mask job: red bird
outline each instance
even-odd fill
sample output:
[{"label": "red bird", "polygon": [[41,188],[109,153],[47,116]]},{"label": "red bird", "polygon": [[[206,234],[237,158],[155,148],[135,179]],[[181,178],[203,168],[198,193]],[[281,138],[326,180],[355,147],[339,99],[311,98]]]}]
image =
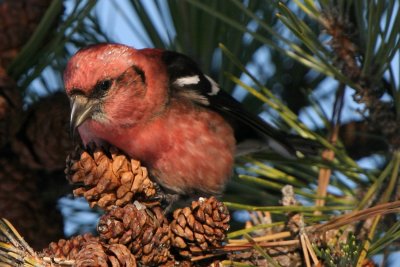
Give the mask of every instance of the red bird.
[{"label": "red bird", "polygon": [[219,88],[213,80],[202,73],[196,63],[186,56],[175,52],[156,49],[146,49],[138,50],[121,44],[98,44],[80,50],[69,60],[64,74],[65,90],[71,101],[71,127],[78,130],[85,145],[91,141],[98,143],[109,143],[119,148],[133,158],[140,160],[149,170],[151,175],[166,191],[184,195],[199,195],[206,196],[221,193],[232,172],[235,154],[262,149],[268,147],[284,156],[293,157],[295,151],[289,141],[288,136],[270,126],[258,117],[246,111],[241,104]]}]

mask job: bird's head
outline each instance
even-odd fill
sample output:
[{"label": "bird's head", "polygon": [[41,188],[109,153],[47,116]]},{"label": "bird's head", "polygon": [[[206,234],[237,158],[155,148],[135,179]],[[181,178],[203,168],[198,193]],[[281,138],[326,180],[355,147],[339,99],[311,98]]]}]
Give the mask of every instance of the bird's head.
[{"label": "bird's head", "polygon": [[105,128],[129,127],[160,113],[168,100],[168,79],[166,67],[160,63],[161,50],[153,49],[138,50],[124,45],[116,44],[98,44],[81,49],[69,60],[64,73],[64,83],[66,92],[71,102],[71,130],[74,130],[84,123],[90,121]]}]

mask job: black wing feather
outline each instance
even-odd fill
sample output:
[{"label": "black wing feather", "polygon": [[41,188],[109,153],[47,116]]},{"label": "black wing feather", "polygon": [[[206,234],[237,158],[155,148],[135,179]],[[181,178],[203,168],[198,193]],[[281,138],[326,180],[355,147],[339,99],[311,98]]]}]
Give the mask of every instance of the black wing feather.
[{"label": "black wing feather", "polygon": [[[170,89],[178,92],[189,90],[192,96],[194,92],[196,97],[191,98],[198,104],[214,110],[225,118],[232,126],[234,130],[236,139],[239,144],[249,139],[261,141],[279,153],[289,157],[294,155],[295,151],[286,138],[287,134],[280,131],[269,125],[259,117],[251,113],[244,108],[242,104],[235,99],[230,95],[222,90],[215,91],[211,79],[203,74],[196,63],[188,57],[180,53],[169,51],[165,51],[163,57],[164,62],[167,66],[170,80]],[[199,79],[197,83],[185,84],[175,84],[180,79],[186,77],[196,77],[197,75]]]}]

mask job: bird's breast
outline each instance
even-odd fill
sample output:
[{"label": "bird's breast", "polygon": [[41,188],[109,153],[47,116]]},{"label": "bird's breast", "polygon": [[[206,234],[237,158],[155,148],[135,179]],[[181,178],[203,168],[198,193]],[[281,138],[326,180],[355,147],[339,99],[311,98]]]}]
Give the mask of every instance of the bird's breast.
[{"label": "bird's breast", "polygon": [[170,109],[164,114],[156,118],[137,134],[136,140],[132,140],[130,148],[131,155],[141,157],[149,166],[151,172],[160,184],[173,191],[184,194],[197,193],[215,194],[220,192],[231,175],[234,161],[235,143],[233,131],[229,124],[219,115],[209,110],[190,105],[186,106],[173,103]]},{"label": "bird's breast", "polygon": [[[198,193],[211,194],[220,193],[228,179],[231,175],[234,161],[235,141],[233,130],[229,124],[218,114],[205,108],[177,103],[171,103],[170,107],[162,114],[145,123],[130,128],[110,129],[103,129],[101,134],[97,137],[116,146],[133,158],[140,160],[144,166],[148,167],[154,178],[164,187],[177,193],[184,194]],[[93,127],[87,131],[93,139],[93,132],[100,132]]]}]

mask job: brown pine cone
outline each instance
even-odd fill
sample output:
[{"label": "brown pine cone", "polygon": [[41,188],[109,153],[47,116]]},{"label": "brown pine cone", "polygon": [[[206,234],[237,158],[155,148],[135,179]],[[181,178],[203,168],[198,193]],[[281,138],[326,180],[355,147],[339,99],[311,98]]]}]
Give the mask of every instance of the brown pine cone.
[{"label": "brown pine cone", "polygon": [[76,259],[79,252],[86,243],[92,241],[98,242],[99,238],[94,236],[90,234],[85,234],[83,235],[79,235],[71,238],[67,240],[61,238],[59,241],[50,243],[48,248],[44,249],[42,253],[45,256],[56,258],[69,259]]},{"label": "brown pine cone", "polygon": [[13,0],[4,0],[0,2],[0,66],[6,67],[16,56],[26,42],[27,42],[39,23],[51,2],[51,0],[21,0],[17,1]]},{"label": "brown pine cone", "polygon": [[128,247],[139,263],[148,266],[158,266],[162,263],[166,262],[170,257],[169,249],[170,247],[170,232],[167,220],[164,215],[162,209],[158,206],[154,207],[150,209],[136,201],[134,204],[128,204],[122,208],[118,207],[101,217],[98,226],[98,231],[102,242],[109,244],[122,244]]},{"label": "brown pine cone", "polygon": [[156,192],[155,186],[148,176],[147,169],[141,166],[139,162],[128,158],[122,154],[114,146],[109,149],[100,148],[93,143],[87,147],[86,151],[79,148],[72,154],[68,156],[66,169],[67,179],[73,184],[77,184],[81,186],[73,191],[75,196],[84,196],[89,203],[91,207],[97,206],[106,210],[110,210],[114,206],[122,206],[131,203],[135,200],[144,200],[155,196]]},{"label": "brown pine cone", "polygon": [[86,266],[95,267],[109,267],[107,266],[116,267],[124,266],[129,267],[135,267],[137,266],[135,258],[126,246],[120,244],[106,245],[98,241],[93,240],[86,243],[82,246],[82,249],[78,253],[76,257],[74,266],[82,267]]},{"label": "brown pine cone", "polygon": [[57,262],[61,259],[71,260],[75,261],[74,266],[136,266],[136,261],[134,257],[126,246],[119,244],[107,245],[101,242],[98,237],[95,237],[90,234],[85,234],[76,236],[68,240],[62,239],[56,242],[52,242],[40,255],[42,258],[46,257],[52,259]]},{"label": "brown pine cone", "polygon": [[126,246],[121,244],[112,244],[107,247],[107,252],[109,256],[108,258],[111,264],[111,266],[122,266],[133,267],[137,266],[135,257],[134,256]]},{"label": "brown pine cone", "polygon": [[358,159],[377,153],[388,150],[388,145],[383,139],[380,134],[378,129],[376,129],[365,120],[363,121],[351,121],[347,123],[340,126],[339,133],[340,138],[346,150],[350,157],[354,159]]},{"label": "brown pine cone", "polygon": [[22,114],[22,98],[21,94],[14,81],[6,74],[5,70],[0,67],[0,148],[4,145],[9,142],[11,137],[16,133],[19,127],[20,118]]},{"label": "brown pine cone", "polygon": [[174,218],[170,224],[170,228],[172,233],[172,244],[177,250],[182,257],[190,257],[194,255],[199,255],[203,254],[208,250],[221,247],[226,237],[226,233],[229,228],[229,224],[230,216],[227,208],[223,203],[218,201],[215,197],[212,197],[207,199],[201,198],[197,201],[193,201],[191,206],[175,210],[172,217]]},{"label": "brown pine cone", "polygon": [[58,239],[63,236],[63,223],[61,214],[57,209],[55,203],[44,203],[40,197],[40,189],[37,183],[39,177],[33,172],[23,166],[9,155],[3,155],[0,159],[0,216],[9,220],[16,228],[30,245],[35,249],[41,249],[46,246],[53,240]]},{"label": "brown pine cone", "polygon": [[103,246],[100,242],[93,240],[94,241],[89,241],[83,244],[82,248],[81,249],[76,256],[75,261],[75,265],[81,267],[108,267],[108,257]]},{"label": "brown pine cone", "polygon": [[62,92],[56,92],[37,101],[27,112],[28,115],[16,137],[12,141],[13,149],[19,156],[21,162],[33,169],[44,169],[48,171],[61,170],[65,167],[65,159],[68,153],[73,150],[73,143],[69,135],[69,124],[70,108],[67,96]]}]

